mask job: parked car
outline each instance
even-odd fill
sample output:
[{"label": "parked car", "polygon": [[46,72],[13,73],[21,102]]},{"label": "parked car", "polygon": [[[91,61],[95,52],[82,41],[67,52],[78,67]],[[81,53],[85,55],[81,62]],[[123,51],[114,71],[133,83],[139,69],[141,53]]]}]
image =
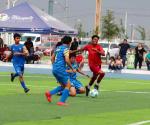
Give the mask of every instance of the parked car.
[{"label": "parked car", "polygon": [[117,43],[111,42],[110,43],[106,42],[99,42],[99,43],[103,48],[105,52],[105,56],[104,57],[108,59],[112,56],[116,57],[114,56],[119,55],[119,47]]}]

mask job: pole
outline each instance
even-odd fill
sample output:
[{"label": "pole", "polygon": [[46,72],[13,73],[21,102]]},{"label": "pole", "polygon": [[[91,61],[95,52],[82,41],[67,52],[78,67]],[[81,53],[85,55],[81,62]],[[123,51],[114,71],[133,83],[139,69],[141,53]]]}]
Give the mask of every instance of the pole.
[{"label": "pole", "polygon": [[101,14],[101,6],[102,0],[96,0],[96,7],[95,20],[95,34],[99,35],[100,33],[100,28]]},{"label": "pole", "polygon": [[65,12],[66,24],[68,24],[69,11],[69,4],[68,0],[65,0]]},{"label": "pole", "polygon": [[48,3],[48,14],[53,16],[53,10],[54,0],[49,0]]},{"label": "pole", "polygon": [[125,36],[127,36],[127,23],[128,17],[128,13],[126,11],[125,16],[125,28],[124,26],[125,32]]}]

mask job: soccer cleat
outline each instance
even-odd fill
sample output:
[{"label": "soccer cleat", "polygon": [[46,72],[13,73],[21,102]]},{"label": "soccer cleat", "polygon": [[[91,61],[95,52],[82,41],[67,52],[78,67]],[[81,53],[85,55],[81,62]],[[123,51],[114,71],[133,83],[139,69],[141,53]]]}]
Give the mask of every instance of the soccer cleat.
[{"label": "soccer cleat", "polygon": [[46,96],[48,102],[52,102],[52,99],[50,94],[47,90],[47,92],[45,92],[45,96]]},{"label": "soccer cleat", "polygon": [[99,86],[95,84],[94,87],[94,89],[99,90]]},{"label": "soccer cleat", "polygon": [[85,87],[86,91],[86,96],[88,96],[90,91],[90,88],[89,90],[88,86]]},{"label": "soccer cleat", "polygon": [[15,81],[14,80],[14,75],[15,74],[11,73],[11,82]]},{"label": "soccer cleat", "polygon": [[67,106],[69,105],[63,102],[58,102],[57,105],[60,106]]},{"label": "soccer cleat", "polygon": [[27,88],[23,90],[25,91],[23,92],[27,93],[31,90]]}]

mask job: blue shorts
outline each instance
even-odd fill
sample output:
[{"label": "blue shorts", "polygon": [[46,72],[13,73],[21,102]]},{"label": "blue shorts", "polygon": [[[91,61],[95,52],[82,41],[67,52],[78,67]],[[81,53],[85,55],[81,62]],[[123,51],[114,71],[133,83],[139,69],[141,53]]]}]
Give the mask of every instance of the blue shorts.
[{"label": "blue shorts", "polygon": [[78,90],[83,87],[83,86],[81,82],[75,79],[73,80],[70,79],[71,85],[77,89]]},{"label": "blue shorts", "polygon": [[24,65],[20,66],[21,65],[14,65],[14,68],[17,74],[20,76],[24,74]]},{"label": "blue shorts", "polygon": [[62,71],[54,70],[52,72],[57,81],[58,82],[64,85],[66,85],[68,83],[69,77],[68,73],[66,71]]}]

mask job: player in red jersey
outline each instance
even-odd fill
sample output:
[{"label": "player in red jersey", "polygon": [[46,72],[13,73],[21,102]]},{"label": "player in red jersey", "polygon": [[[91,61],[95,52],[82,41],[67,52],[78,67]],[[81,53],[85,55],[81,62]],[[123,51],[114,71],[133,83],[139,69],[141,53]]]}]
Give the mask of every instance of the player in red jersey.
[{"label": "player in red jersey", "polygon": [[91,44],[90,42],[88,45],[86,45],[82,48],[76,51],[72,51],[74,52],[81,51],[88,51],[88,62],[90,69],[93,73],[93,75],[89,83],[85,88],[86,88],[86,96],[88,96],[91,86],[94,84],[95,80],[97,80],[96,85],[95,83],[94,88],[98,90],[99,88],[100,83],[101,81],[105,75],[105,74],[101,69],[102,60],[101,62],[101,56],[105,56],[105,53],[101,45],[98,44],[99,38],[99,36],[95,35],[93,35],[92,38]]}]

